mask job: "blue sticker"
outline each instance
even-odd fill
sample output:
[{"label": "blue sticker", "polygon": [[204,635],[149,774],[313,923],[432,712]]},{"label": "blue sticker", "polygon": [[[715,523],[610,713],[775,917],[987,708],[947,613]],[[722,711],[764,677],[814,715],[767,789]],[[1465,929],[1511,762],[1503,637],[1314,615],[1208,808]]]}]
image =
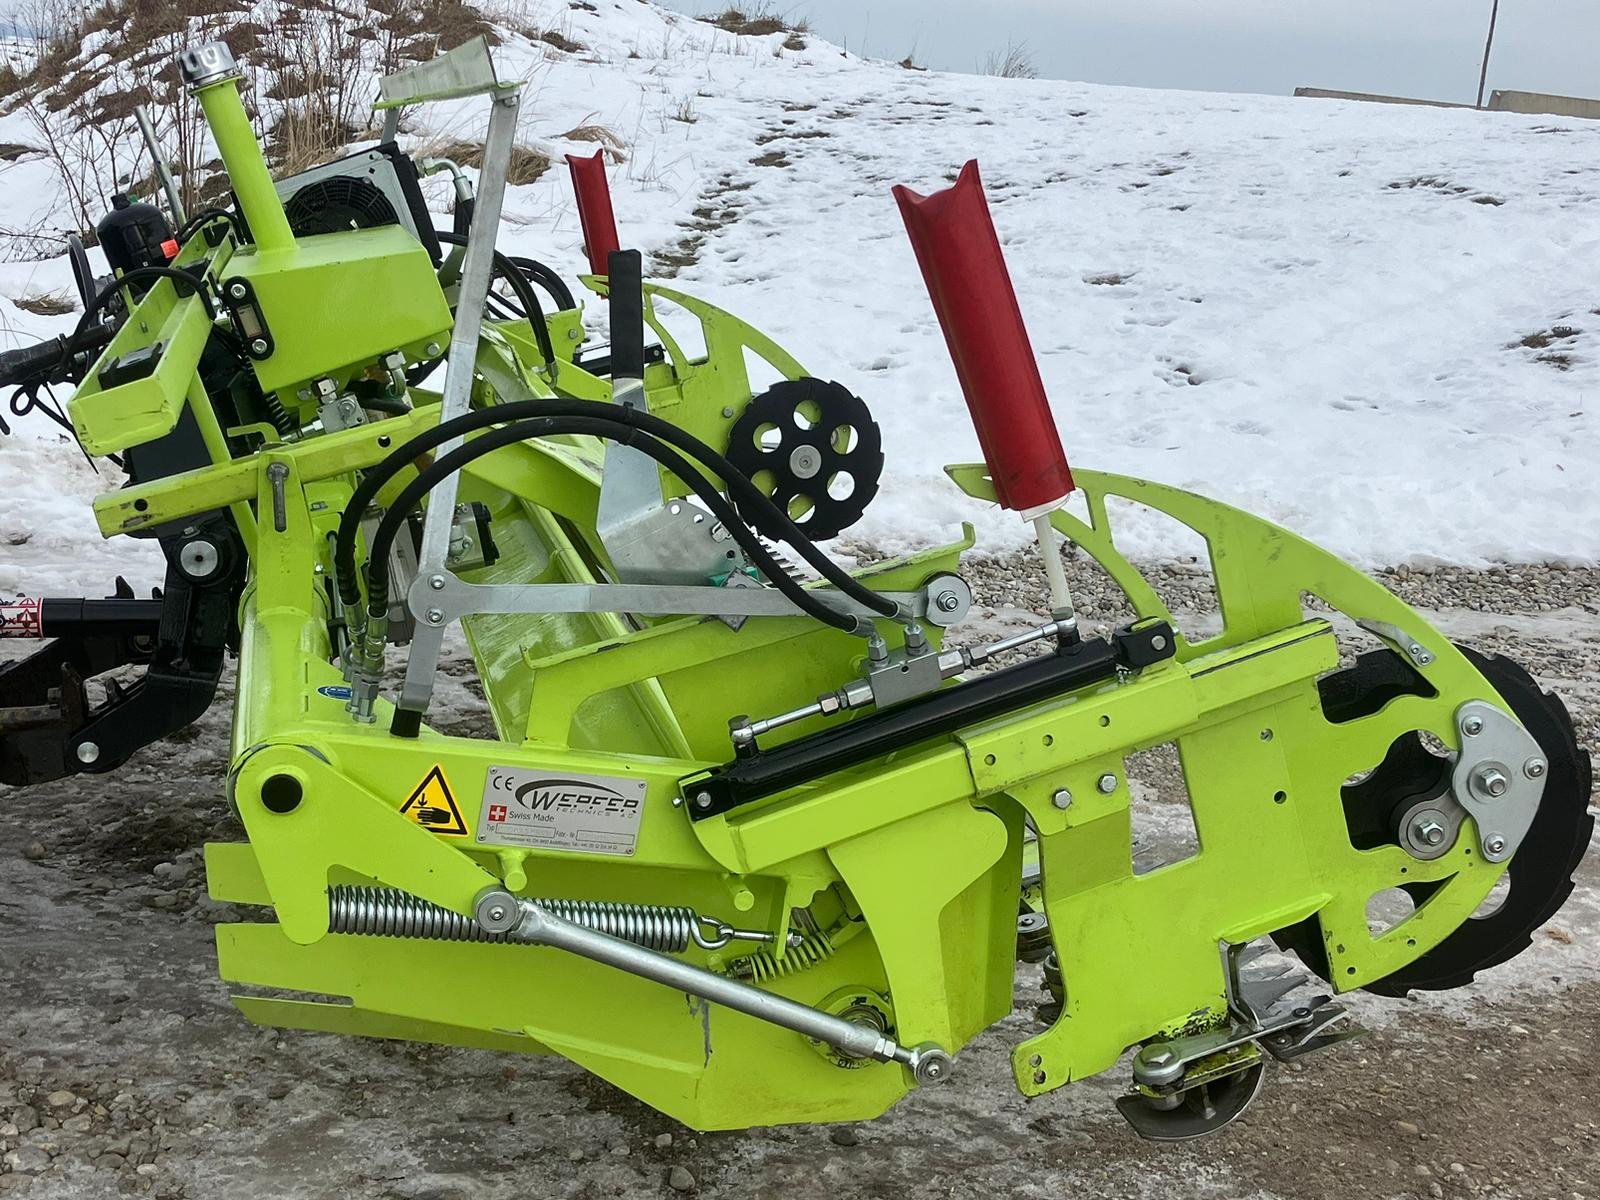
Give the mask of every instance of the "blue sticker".
[{"label": "blue sticker", "polygon": [[353,697],[353,691],[351,687],[342,685],[330,685],[317,688],[321,695],[341,701],[350,701]]}]

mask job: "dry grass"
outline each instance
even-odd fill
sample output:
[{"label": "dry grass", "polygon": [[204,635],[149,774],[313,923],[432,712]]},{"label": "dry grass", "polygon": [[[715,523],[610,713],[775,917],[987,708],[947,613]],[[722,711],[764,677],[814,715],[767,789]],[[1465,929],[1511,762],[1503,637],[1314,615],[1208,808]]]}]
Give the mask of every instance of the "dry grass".
[{"label": "dry grass", "polygon": [[1037,71],[1027,48],[1027,42],[1018,42],[1008,42],[1004,51],[991,51],[985,58],[981,66],[981,74],[1011,79],[1037,79]]},{"label": "dry grass", "polygon": [[[703,19],[725,31],[741,36],[768,36],[780,33],[798,35],[809,31],[809,23],[806,19],[791,20],[779,14],[766,4],[746,8],[730,7],[715,15]],[[803,48],[803,41],[800,46],[788,46],[792,49]],[[794,41],[795,37],[791,36],[789,41]]]},{"label": "dry grass", "polygon": [[586,50],[585,46],[557,31],[552,29],[547,29],[540,36],[540,40],[560,51],[567,53],[580,53]]},{"label": "dry grass", "polygon": [[560,135],[561,140],[588,142],[598,145],[610,162],[619,163],[626,161],[627,144],[622,138],[609,128],[601,124],[586,123]]},{"label": "dry grass", "polygon": [[[507,177],[508,186],[520,186],[534,182],[549,170],[552,164],[550,157],[540,150],[520,145],[513,145]],[[483,164],[484,144],[454,139],[446,139],[430,145],[419,152],[419,156],[448,158],[465,167],[481,168]]]},{"label": "dry grass", "polygon": [[63,291],[51,293],[38,293],[16,298],[13,302],[16,307],[32,314],[50,317],[66,315],[77,311],[79,306],[76,300]]}]

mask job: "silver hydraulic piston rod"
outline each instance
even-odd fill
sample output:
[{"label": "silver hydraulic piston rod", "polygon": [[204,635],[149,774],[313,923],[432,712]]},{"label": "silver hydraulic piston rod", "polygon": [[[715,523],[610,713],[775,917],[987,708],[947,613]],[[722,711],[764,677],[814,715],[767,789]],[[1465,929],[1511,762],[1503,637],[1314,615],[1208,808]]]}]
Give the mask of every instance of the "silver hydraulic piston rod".
[{"label": "silver hydraulic piston rod", "polygon": [[923,641],[921,651],[911,645],[911,636],[905,654],[892,658],[878,637],[869,648],[867,676],[821,696],[814,702],[775,716],[753,721],[743,716],[733,718],[728,725],[736,754],[754,754],[759,736],[810,717],[832,715],[842,711],[897,703],[935,690],[939,684],[1000,655],[1054,636],[1067,637],[1076,632],[1076,620],[1048,622],[988,645],[965,649],[950,649],[936,654]]},{"label": "silver hydraulic piston rod", "polygon": [[478,893],[473,917],[484,932],[531,944],[559,949],[693,995],[830,1045],[848,1058],[902,1063],[921,1085],[943,1082],[950,1074],[954,1059],[942,1048],[929,1042],[913,1048],[900,1045],[874,1027],[859,1024],[563,919],[531,899],[519,898],[503,888],[491,886]]}]

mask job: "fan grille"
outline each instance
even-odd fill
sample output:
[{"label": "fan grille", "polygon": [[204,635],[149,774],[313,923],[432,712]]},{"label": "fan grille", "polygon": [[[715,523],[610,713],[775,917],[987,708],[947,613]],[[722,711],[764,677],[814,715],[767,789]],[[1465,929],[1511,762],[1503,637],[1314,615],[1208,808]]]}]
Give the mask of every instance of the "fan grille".
[{"label": "fan grille", "polygon": [[367,179],[355,176],[335,175],[309,183],[296,191],[284,207],[292,230],[296,236],[308,236],[399,223],[399,218],[391,202],[381,189]]}]

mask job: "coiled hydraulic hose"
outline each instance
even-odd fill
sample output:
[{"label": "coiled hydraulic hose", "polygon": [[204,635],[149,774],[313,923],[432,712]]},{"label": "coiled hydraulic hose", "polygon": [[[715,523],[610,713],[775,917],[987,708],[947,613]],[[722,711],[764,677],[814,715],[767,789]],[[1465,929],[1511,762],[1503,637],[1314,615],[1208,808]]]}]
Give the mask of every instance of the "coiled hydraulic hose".
[{"label": "coiled hydraulic hose", "polygon": [[[570,400],[529,400],[474,410],[414,437],[369,471],[358,483],[342,517],[335,549],[335,575],[341,598],[348,607],[360,603],[359,581],[355,568],[355,541],[361,517],[383,486],[405,466],[452,438],[487,426],[527,418],[550,416],[587,417],[637,429],[692,456],[724,481],[741,502],[762,512],[765,524],[777,529],[783,539],[809,564],[844,594],[884,617],[897,617],[899,605],[860,583],[826,556],[772,500],[723,456],[680,427],[638,409],[594,401]],[[731,532],[746,525],[736,517],[725,524]]]},{"label": "coiled hydraulic hose", "polygon": [[613,422],[587,417],[543,416],[498,427],[449,453],[423,471],[402,490],[381,521],[371,544],[368,565],[368,615],[371,620],[383,619],[388,607],[388,565],[391,546],[410,513],[432,488],[473,461],[503,447],[533,437],[578,434],[607,437],[643,451],[683,479],[744,550],[770,578],[779,591],[804,612],[822,622],[847,632],[857,632],[861,624],[856,617],[833,609],[787,575],[757,536],[740,521],[733,507],[698,470],[682,457],[649,435]]}]

